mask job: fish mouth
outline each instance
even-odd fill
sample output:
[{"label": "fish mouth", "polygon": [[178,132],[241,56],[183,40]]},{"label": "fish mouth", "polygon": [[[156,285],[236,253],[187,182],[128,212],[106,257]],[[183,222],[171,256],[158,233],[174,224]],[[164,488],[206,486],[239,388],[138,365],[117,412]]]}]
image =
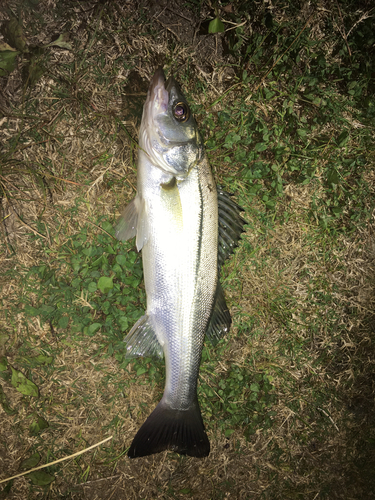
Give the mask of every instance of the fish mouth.
[{"label": "fish mouth", "polygon": [[162,113],[167,111],[169,102],[169,93],[165,86],[166,80],[164,72],[160,66],[156,71],[150,83],[147,100],[154,108],[154,114]]},{"label": "fish mouth", "polygon": [[164,86],[164,84],[166,80],[165,75],[163,70],[160,66],[155,72],[152,78],[150,83],[149,90],[151,94],[158,88],[162,86]]},{"label": "fish mouth", "polygon": [[166,112],[168,108],[169,103],[171,94],[174,95],[181,93],[180,87],[173,76],[170,76],[167,80],[163,70],[160,66],[155,72],[151,80],[149,88],[148,99],[150,102],[154,102],[155,107],[156,105],[157,112]]},{"label": "fish mouth", "polygon": [[163,70],[160,66],[155,72],[151,80],[149,88],[151,93],[157,93],[162,86],[163,86],[166,91],[170,93],[172,89],[178,87],[178,85],[174,77],[170,76],[167,81]]}]

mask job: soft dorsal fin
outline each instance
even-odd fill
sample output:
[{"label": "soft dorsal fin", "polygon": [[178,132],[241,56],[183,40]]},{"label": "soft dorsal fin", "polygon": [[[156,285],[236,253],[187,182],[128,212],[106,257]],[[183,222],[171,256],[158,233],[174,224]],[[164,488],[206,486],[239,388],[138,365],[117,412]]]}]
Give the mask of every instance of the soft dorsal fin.
[{"label": "soft dorsal fin", "polygon": [[126,358],[144,356],[151,356],[161,358],[163,357],[163,349],[150,322],[149,316],[145,313],[134,325],[124,340],[127,345],[127,351]]},{"label": "soft dorsal fin", "polygon": [[[246,222],[239,214],[244,210],[231,199],[231,194],[226,192],[219,186],[217,187],[218,201],[219,228],[218,243],[218,263],[219,273],[224,262],[234,251],[237,246],[243,232]],[[230,329],[231,323],[231,318],[220,282],[218,280],[215,296],[214,304],[206,333],[207,338],[215,345]]]},{"label": "soft dorsal fin", "polygon": [[209,323],[206,331],[206,335],[209,340],[215,345],[229,330],[231,325],[231,316],[227,306],[223,291],[220,283],[218,281],[215,296],[215,300]]},{"label": "soft dorsal fin", "polygon": [[220,186],[217,187],[218,199],[219,231],[218,248],[218,262],[219,270],[227,258],[233,253],[244,230],[243,226],[247,223],[239,214],[245,210],[231,199],[231,194],[224,191]]}]

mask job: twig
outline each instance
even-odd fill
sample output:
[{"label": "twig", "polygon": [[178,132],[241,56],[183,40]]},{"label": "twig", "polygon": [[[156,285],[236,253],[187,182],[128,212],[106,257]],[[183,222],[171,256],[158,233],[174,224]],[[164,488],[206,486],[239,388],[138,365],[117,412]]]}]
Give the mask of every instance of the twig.
[{"label": "twig", "polygon": [[0,480],[0,484],[14,479],[20,477],[24,476],[32,472],[48,467],[75,457],[80,455],[96,447],[97,447],[113,438],[113,436],[110,436],[100,442],[67,457],[59,459],[53,462],[43,465],[13,476],[2,480]]},{"label": "twig", "polygon": [[39,232],[33,228],[28,224],[24,221],[21,218],[13,207],[11,207],[13,212],[22,224],[25,226],[35,234],[39,236],[48,241],[48,238],[44,235]]},{"label": "twig", "polygon": [[181,41],[179,36],[171,29],[165,24],[162,22],[156,17],[155,16],[155,20],[160,24],[166,29],[172,33],[177,39],[179,41]]},{"label": "twig", "polygon": [[167,7],[161,12],[164,12],[164,10],[169,10],[169,11],[174,13],[176,15],[186,20],[191,23],[193,23],[193,21],[185,16],[180,12],[180,13],[174,10],[169,7]]},{"label": "twig", "polygon": [[87,218],[83,218],[83,220],[91,224],[109,236],[114,240],[117,241],[117,239],[112,235],[108,232],[98,225],[94,223],[88,219]]},{"label": "twig", "polygon": [[326,417],[328,417],[332,424],[335,428],[337,431],[338,432],[339,432],[339,428],[338,427],[331,417],[326,411],[319,407],[316,408],[321,411]]},{"label": "twig", "polygon": [[117,474],[117,475],[106,477],[101,478],[93,480],[87,481],[85,483],[81,483],[77,486],[84,487],[97,483],[101,481],[107,481],[119,478],[121,474]]},{"label": "twig", "polygon": [[48,178],[52,178],[58,180],[71,184],[78,186],[84,186],[84,184],[75,182],[73,181],[52,175],[47,172],[48,173],[44,173],[43,175]]},{"label": "twig", "polygon": [[233,23],[229,21],[225,21],[225,20],[223,21],[231,24],[235,24],[235,26],[232,26],[232,27],[225,30],[225,32],[228,32],[230,30],[235,29],[242,26],[246,24],[247,21],[243,21],[245,22],[239,24]]},{"label": "twig", "polygon": [[340,18],[342,23],[342,28],[343,32],[339,27],[339,30],[344,39],[344,40],[346,44],[349,55],[351,58],[351,51],[348,44],[347,37],[347,36],[345,32],[345,27],[341,12],[338,2],[336,0],[336,4],[338,9]]},{"label": "twig", "polygon": [[361,22],[371,17],[373,17],[374,16],[370,15],[371,11],[375,9],[369,9],[371,10],[363,14],[362,15],[358,21],[357,20],[349,31],[348,30],[347,36],[351,35],[350,34],[357,25]]}]

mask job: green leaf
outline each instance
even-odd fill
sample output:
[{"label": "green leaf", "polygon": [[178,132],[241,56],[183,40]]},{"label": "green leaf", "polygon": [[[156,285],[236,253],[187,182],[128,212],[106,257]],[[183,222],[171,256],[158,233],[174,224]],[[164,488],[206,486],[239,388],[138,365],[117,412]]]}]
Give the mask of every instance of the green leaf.
[{"label": "green leaf", "polygon": [[8,481],[4,487],[3,488],[0,494],[0,499],[2,500],[6,498],[8,498],[8,493],[10,493],[12,486],[14,482],[14,479]]},{"label": "green leaf", "polygon": [[117,318],[117,320],[120,326],[122,332],[126,331],[128,329],[128,325],[129,326],[127,317],[123,316],[121,316]]},{"label": "green leaf", "polygon": [[17,413],[17,411],[12,409],[9,405],[8,400],[5,394],[1,385],[0,386],[0,403],[5,413],[9,414],[7,415],[12,415]]},{"label": "green leaf", "polygon": [[1,45],[8,45],[6,44],[0,44],[0,76],[3,76],[7,74],[7,73],[11,73],[15,68],[16,64],[16,58],[19,53],[19,52],[13,50],[15,49],[7,50],[1,49]]},{"label": "green leaf", "polygon": [[346,130],[344,130],[339,136],[336,141],[338,147],[343,147],[348,142],[349,136],[349,132]]},{"label": "green leaf", "polygon": [[0,52],[6,51],[17,52],[16,49],[12,48],[11,46],[6,43],[2,41],[0,41]]},{"label": "green leaf", "polygon": [[96,266],[96,268],[101,266],[103,261],[103,255],[102,255],[98,258],[91,264],[94,269]]},{"label": "green leaf", "polygon": [[27,83],[29,87],[33,87],[38,81],[44,73],[45,69],[41,62],[40,58],[36,56],[35,57],[33,56],[30,61],[28,69],[28,78]]},{"label": "green leaf", "polygon": [[89,335],[93,335],[95,332],[101,328],[102,324],[98,323],[92,323],[88,328],[87,330]]},{"label": "green leaf", "polygon": [[44,486],[49,484],[55,480],[55,477],[43,471],[34,471],[36,472],[32,472],[27,476],[31,481],[34,485]]},{"label": "green leaf", "polygon": [[97,284],[95,282],[91,282],[89,283],[87,288],[90,293],[94,293],[97,289]]},{"label": "green leaf", "polygon": [[69,33],[64,33],[60,35],[57,40],[54,41],[47,45],[48,46],[57,46],[61,48],[66,48],[64,49],[72,50],[72,45],[68,42],[69,38]]},{"label": "green leaf", "polygon": [[17,391],[24,395],[38,397],[39,393],[38,388],[35,384],[24,376],[20,371],[16,370],[11,366],[12,373],[11,384],[15,387]]},{"label": "green leaf", "polygon": [[4,372],[0,372],[0,378],[6,381],[6,382],[10,382],[11,376],[11,374],[7,371],[2,371]]},{"label": "green leaf", "polygon": [[52,312],[53,314],[55,312],[55,308],[52,306],[45,304],[43,304],[40,308],[39,313],[48,318],[52,316]]},{"label": "green leaf", "polygon": [[20,465],[20,469],[27,470],[27,469],[31,469],[37,466],[40,460],[40,454],[37,452],[33,454],[28,458],[22,461]]},{"label": "green leaf", "polygon": [[4,23],[4,33],[6,38],[12,46],[16,48],[17,50],[22,52],[26,50],[27,46],[26,39],[23,33],[23,28],[21,24],[17,20],[14,16],[10,20]]},{"label": "green leaf", "polygon": [[5,344],[8,340],[9,339],[9,335],[6,334],[2,332],[0,332],[0,347],[4,346]]},{"label": "green leaf", "polygon": [[228,437],[234,433],[234,429],[229,429],[225,430],[225,437]]},{"label": "green leaf", "polygon": [[29,305],[25,305],[24,309],[25,313],[29,315],[30,316],[38,316],[40,313],[39,309],[37,309]]},{"label": "green leaf", "polygon": [[334,185],[338,185],[340,181],[340,179],[337,170],[334,168],[333,168],[328,172],[327,179],[327,183],[333,186]]},{"label": "green leaf", "polygon": [[7,370],[8,362],[6,357],[5,356],[1,356],[0,359],[0,372],[3,371]]},{"label": "green leaf", "polygon": [[113,290],[113,277],[108,277],[102,276],[98,281],[97,285],[99,289],[102,293],[108,293],[112,288]]},{"label": "green leaf", "polygon": [[114,235],[115,231],[112,225],[108,221],[104,221],[102,224],[102,228],[109,233],[109,234]]},{"label": "green leaf", "polygon": [[268,145],[267,143],[257,143],[254,148],[254,150],[258,152],[265,151],[267,149]]},{"label": "green leaf", "polygon": [[53,358],[52,356],[48,356],[43,354],[40,354],[34,358],[33,359],[34,366],[35,365],[51,364],[53,362]]},{"label": "green leaf", "polygon": [[120,254],[116,256],[116,261],[120,266],[124,267],[126,265],[127,259],[125,255],[121,254]]},{"label": "green leaf", "polygon": [[259,392],[260,388],[259,389],[259,384],[255,383],[253,383],[252,385],[251,383],[250,390],[254,392]]},{"label": "green leaf", "polygon": [[147,368],[143,367],[139,367],[137,370],[136,375],[139,376],[147,372]]},{"label": "green leaf", "polygon": [[58,323],[58,327],[64,329],[66,329],[69,323],[69,317],[67,316],[63,316],[59,319]]},{"label": "green leaf", "polygon": [[223,32],[225,31],[225,27],[223,23],[219,18],[220,17],[217,17],[209,23],[208,33],[213,34]]},{"label": "green leaf", "polygon": [[335,216],[339,216],[341,215],[343,211],[342,207],[334,207],[332,208],[332,212],[333,212]]},{"label": "green leaf", "polygon": [[42,417],[38,415],[37,416],[36,420],[34,420],[30,426],[30,432],[32,435],[36,435],[43,430],[49,427],[49,425],[47,421]]}]

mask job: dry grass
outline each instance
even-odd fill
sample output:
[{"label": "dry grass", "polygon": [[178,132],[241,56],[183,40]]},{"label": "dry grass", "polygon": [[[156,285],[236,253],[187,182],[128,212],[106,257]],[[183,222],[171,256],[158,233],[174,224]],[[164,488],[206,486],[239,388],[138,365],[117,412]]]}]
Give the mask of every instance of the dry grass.
[{"label": "dry grass", "polygon": [[[235,83],[233,56],[226,56],[220,36],[207,37],[199,33],[199,22],[207,18],[209,7],[203,6],[200,16],[176,1],[164,8],[150,3],[138,9],[130,3],[70,4],[63,10],[58,2],[41,1],[33,14],[28,6],[21,12],[28,45],[49,43],[53,34],[70,30],[73,50],[51,49],[45,60],[46,71],[34,87],[25,89],[22,78],[25,56],[0,90],[0,140],[7,185],[12,195],[2,199],[1,291],[0,352],[14,368],[24,370],[22,345],[29,345],[31,358],[48,347],[54,358],[52,367],[34,366],[29,374],[40,389],[40,398],[24,397],[6,380],[0,382],[14,415],[0,409],[0,480],[18,473],[21,462],[38,450],[44,463],[70,455],[113,434],[114,439],[98,449],[50,469],[57,479],[45,489],[31,484],[27,476],[15,480],[8,494],[4,489],[0,498],[144,499],[159,498],[307,498],[371,498],[373,477],[374,382],[375,378],[373,345],[375,258],[374,219],[354,234],[333,236],[319,229],[319,224],[307,216],[311,200],[318,195],[316,185],[288,184],[271,225],[262,205],[247,195],[245,182],[235,181],[250,224],[242,245],[224,271],[225,287],[235,324],[221,359],[215,358],[215,377],[224,379],[235,366],[272,376],[275,396],[273,424],[269,429],[258,428],[248,441],[240,425],[226,438],[222,425],[205,407],[212,454],[200,461],[167,453],[130,461],[123,452],[162,392],[163,381],[151,383],[147,375],[136,376],[133,364],[121,368],[100,331],[86,339],[81,335],[64,334],[47,322],[25,316],[22,298],[26,293],[31,302],[37,299],[37,283],[25,278],[28,269],[46,262],[63,276],[68,272],[62,254],[66,242],[85,228],[88,241],[95,243],[102,231],[98,222],[101,216],[113,223],[122,205],[134,195],[136,148],[131,139],[137,139],[140,114],[150,76],[159,64],[175,69],[184,78],[184,86],[203,111]],[[34,436],[30,431],[30,423],[40,414],[50,426]],[[320,22],[326,11],[321,10],[313,20],[312,33],[321,38]],[[268,117],[273,107],[259,102],[259,112]],[[374,166],[367,172],[367,181],[374,190]],[[228,176],[228,169],[215,165],[218,178]],[[299,16],[306,21],[312,12],[304,7]],[[194,81],[202,82],[205,92],[197,93]],[[21,3],[13,1],[8,6],[16,12]],[[274,14],[280,23],[284,15],[279,8]],[[74,299],[85,305],[85,294]],[[204,371],[202,379],[210,383],[210,376]],[[9,16],[3,10],[0,21]]]}]

